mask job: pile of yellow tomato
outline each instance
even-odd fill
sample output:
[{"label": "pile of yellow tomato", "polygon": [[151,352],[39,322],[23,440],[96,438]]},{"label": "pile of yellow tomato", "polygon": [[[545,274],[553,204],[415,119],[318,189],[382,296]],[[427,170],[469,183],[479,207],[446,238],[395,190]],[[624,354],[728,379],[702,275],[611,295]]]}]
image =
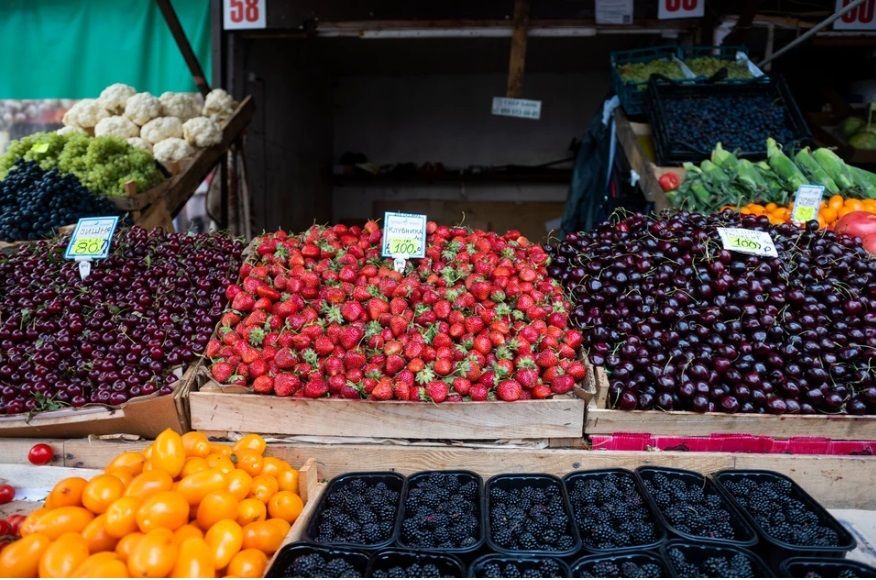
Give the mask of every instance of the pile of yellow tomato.
[{"label": "pile of yellow tomato", "polygon": [[57,483],[42,507],[31,513],[21,525],[21,538],[0,551],[0,577],[262,577],[269,557],[280,547],[293,522],[299,517],[304,505],[299,493],[299,472],[282,459],[264,456],[266,442],[259,435],[247,435],[234,444],[211,443],[203,433],[192,432],[182,435],[167,429],[142,452],[124,452],[113,459],[102,473],[88,480],[74,476]]},{"label": "pile of yellow tomato", "polygon": [[[834,195],[822,202],[817,218],[821,229],[831,229],[838,220],[849,213],[856,211],[863,211],[876,214],[876,199],[864,199],[844,198],[839,195]],[[774,203],[760,204],[753,203],[745,205],[739,209],[740,214],[762,215],[767,217],[772,224],[790,223],[793,209],[793,201],[786,206],[780,206]]]}]

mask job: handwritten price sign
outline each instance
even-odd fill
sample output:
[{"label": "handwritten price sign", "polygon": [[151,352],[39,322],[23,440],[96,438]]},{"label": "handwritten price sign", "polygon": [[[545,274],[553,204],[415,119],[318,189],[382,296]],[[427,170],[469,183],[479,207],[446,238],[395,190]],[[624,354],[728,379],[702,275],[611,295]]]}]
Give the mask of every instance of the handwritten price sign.
[{"label": "handwritten price sign", "polygon": [[266,0],[223,0],[223,26],[225,30],[258,29],[262,29],[266,28]]},{"label": "handwritten price sign", "polygon": [[107,258],[112,237],[118,222],[118,217],[99,217],[97,218],[81,218],[78,222],[65,252],[65,259],[84,260],[102,259]]},{"label": "handwritten price sign", "polygon": [[774,257],[778,257],[774,242],[768,232],[738,228],[717,228],[719,235],[726,250],[749,254]]},{"label": "handwritten price sign", "polygon": [[791,216],[791,221],[795,223],[803,223],[817,218],[824,192],[824,187],[817,185],[802,185],[798,189],[795,196],[794,207]]},{"label": "handwritten price sign", "polygon": [[658,5],[658,19],[662,20],[667,19],[690,18],[704,17],[704,10],[705,0],[659,0]]},{"label": "handwritten price sign", "polygon": [[385,212],[382,246],[382,256],[407,259],[414,258],[421,258],[425,257],[426,233],[426,215],[389,212]]}]

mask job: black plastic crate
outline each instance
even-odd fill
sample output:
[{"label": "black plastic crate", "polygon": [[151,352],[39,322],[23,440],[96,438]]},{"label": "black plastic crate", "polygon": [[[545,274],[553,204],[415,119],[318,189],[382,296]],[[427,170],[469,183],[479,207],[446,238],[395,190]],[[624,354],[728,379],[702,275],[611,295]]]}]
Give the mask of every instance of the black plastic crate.
[{"label": "black plastic crate", "polygon": [[[662,546],[661,551],[664,560],[672,577],[704,577],[702,571],[696,575],[686,575],[684,570],[678,567],[673,561],[671,555],[674,550],[680,550],[684,556],[685,562],[701,566],[711,557],[731,558],[741,554],[749,561],[753,573],[751,577],[774,577],[774,575],[761,558],[752,552],[743,548],[705,544],[697,544],[676,540],[667,543]],[[706,575],[705,577],[727,577],[727,575],[717,574],[713,576]]]},{"label": "black plastic crate", "polygon": [[[505,565],[512,564],[516,566],[520,572],[521,577],[525,577],[525,571],[538,570],[547,563],[559,569],[559,573],[552,576],[541,576],[545,577],[556,577],[565,578],[570,576],[569,568],[566,563],[556,558],[545,556],[514,556],[495,554],[487,554],[474,561],[470,566],[468,572],[468,577],[480,578],[491,577],[508,577],[504,572]],[[486,576],[486,567],[491,564],[498,564],[503,572],[498,576]]]},{"label": "black plastic crate", "polygon": [[[679,469],[656,467],[641,467],[636,470],[636,474],[640,479],[645,496],[662,524],[671,535],[695,543],[705,542],[740,547],[754,547],[757,543],[757,536],[754,530],[732,502],[721,491],[710,479],[697,472]],[[659,474],[671,479],[681,480],[687,484],[692,484],[701,489],[705,495],[713,495],[719,497],[720,503],[716,505],[730,513],[730,524],[734,533],[735,538],[723,538],[697,535],[681,531],[669,521],[645,483]],[[707,505],[701,509],[710,509]]]},{"label": "black plastic crate", "polygon": [[[652,504],[648,500],[641,483],[636,477],[634,473],[625,469],[615,468],[611,469],[572,472],[563,478],[563,482],[582,545],[585,550],[596,553],[616,552],[620,550],[651,550],[657,548],[667,537],[666,531]],[[629,480],[639,497],[641,507],[646,513],[646,521],[650,522],[653,528],[654,540],[649,542],[631,543],[610,547],[599,547],[587,541],[582,525],[578,521],[576,504],[573,500],[573,493],[576,483],[591,480],[603,480],[612,475]],[[588,524],[587,529],[595,527]],[[594,535],[600,532],[594,531]]]},{"label": "black plastic crate", "polygon": [[302,577],[291,568],[295,560],[303,555],[318,554],[328,561],[340,558],[352,565],[358,576],[345,575],[341,576],[304,576],[308,577],[367,577],[369,558],[365,552],[319,545],[311,543],[300,542],[287,545],[281,549],[271,567],[264,577],[279,578]]},{"label": "black plastic crate", "polygon": [[[811,132],[791,93],[783,79],[761,78],[746,82],[724,83],[714,83],[695,81],[674,82],[663,78],[651,77],[646,93],[648,118],[651,124],[656,156],[659,165],[679,165],[685,162],[698,163],[710,157],[712,151],[718,142],[741,158],[761,160],[766,157],[766,137],[774,137],[784,146],[794,149],[802,147],[811,142]],[[695,119],[681,119],[671,113],[672,103],[682,101],[706,102],[715,99],[735,99],[744,103],[758,99],[778,105],[783,110],[781,119],[788,134],[781,138],[775,131],[765,131],[759,137],[750,125],[737,116],[717,113],[712,117],[736,121],[723,129],[733,132],[720,134],[717,127],[707,127],[700,142],[692,142],[676,137],[678,128],[691,126],[696,123],[708,124],[717,122],[697,107]],[[736,146],[733,139],[750,137],[754,140],[748,147],[742,148]],[[759,115],[751,106],[752,116]]]},{"label": "black plastic crate", "polygon": [[[582,558],[571,565],[571,574],[572,578],[605,577],[615,577],[619,578],[630,577],[669,577],[669,572],[666,564],[658,554],[641,551],[631,551],[629,552],[617,552],[611,555],[595,555]],[[633,564],[640,568],[646,565],[654,567],[658,570],[657,575],[641,576],[641,570],[637,573],[633,570],[625,573],[625,565]],[[612,563],[617,570],[617,574],[613,573]]]},{"label": "black plastic crate", "polygon": [[[563,484],[560,479],[551,475],[541,474],[505,474],[492,477],[486,483],[484,494],[484,517],[486,537],[486,542],[490,549],[496,552],[518,556],[547,556],[562,557],[575,555],[579,550],[581,545]],[[541,489],[555,487],[560,495],[565,513],[567,517],[567,526],[563,534],[572,536],[572,544],[571,548],[560,550],[517,550],[505,548],[494,542],[491,523],[491,508],[492,504],[491,491],[495,488],[510,490],[520,490],[528,486]]]},{"label": "black plastic crate", "polygon": [[[448,470],[446,471],[426,471],[417,473],[408,477],[399,513],[397,545],[406,548],[421,550],[428,550],[432,552],[452,554],[468,557],[476,553],[485,545],[485,529],[483,507],[483,480],[479,475],[471,471],[459,470]],[[474,543],[466,546],[455,548],[443,548],[432,546],[420,545],[407,541],[404,532],[404,523],[407,519],[405,503],[410,493],[419,487],[421,482],[435,474],[440,474],[458,478],[459,482],[474,483],[477,489],[475,501],[475,514],[478,525]]]},{"label": "black plastic crate", "polygon": [[[611,52],[610,57],[612,83],[614,91],[618,95],[622,107],[628,116],[639,116],[645,114],[645,95],[647,87],[647,81],[626,81],[622,78],[618,69],[621,65],[637,63],[645,63],[660,60],[672,61],[680,56],[679,46],[671,45]],[[680,74],[684,76],[685,72],[682,67],[678,67]]]},{"label": "black plastic crate", "polygon": [[876,568],[857,561],[838,558],[805,558],[795,557],[783,561],[779,567],[779,572],[782,576],[799,578],[810,577],[823,577],[827,578],[848,577],[871,578],[876,577]]},{"label": "black plastic crate", "polygon": [[[437,568],[441,577],[449,577],[458,578],[465,577],[465,570],[460,560],[450,555],[416,550],[394,549],[383,549],[372,556],[368,565],[368,577],[424,577],[422,576],[412,576],[407,572],[402,575],[389,576],[385,574],[392,568],[398,566],[406,569],[415,564],[422,566],[431,564]],[[379,575],[380,571],[384,571],[384,575]]]},{"label": "black plastic crate", "polygon": [[[359,472],[346,474],[337,477],[332,480],[323,494],[307,527],[304,535],[305,539],[321,544],[357,549],[373,550],[389,546],[396,540],[398,529],[398,516],[405,486],[405,477],[393,472]],[[320,537],[319,531],[323,518],[323,513],[328,506],[334,493],[348,486],[356,480],[364,480],[369,487],[383,482],[388,488],[398,494],[394,512],[391,519],[392,529],[388,535],[383,535],[380,541],[369,543],[358,543],[335,541],[326,541]]]},{"label": "black plastic crate", "polygon": [[[776,569],[784,559],[794,557],[829,557],[842,558],[848,552],[856,548],[857,543],[853,536],[822,506],[795,482],[782,474],[767,470],[724,470],[714,476],[717,485],[724,495],[731,500],[756,531],[761,540],[758,549]],[[728,482],[738,481],[749,477],[760,484],[770,481],[782,481],[790,483],[790,497],[800,501],[813,513],[818,517],[818,524],[833,529],[837,536],[837,544],[833,546],[799,545],[783,541],[768,533],[749,510],[743,507],[727,486]]]}]

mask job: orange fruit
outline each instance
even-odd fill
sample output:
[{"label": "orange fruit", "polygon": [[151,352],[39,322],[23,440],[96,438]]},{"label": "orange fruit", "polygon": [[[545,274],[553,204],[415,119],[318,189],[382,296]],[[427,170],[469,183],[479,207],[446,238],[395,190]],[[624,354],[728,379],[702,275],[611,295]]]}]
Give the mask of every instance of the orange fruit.
[{"label": "orange fruit", "polygon": [[125,493],[125,484],[115,476],[106,474],[96,476],[89,481],[85,486],[82,492],[82,505],[93,513],[98,514],[104,513],[111,504]]},{"label": "orange fruit", "polygon": [[39,563],[39,576],[43,578],[65,578],[70,576],[89,556],[88,542],[79,533],[65,533],[56,539],[43,553]]},{"label": "orange fruit", "polygon": [[272,518],[278,518],[286,521],[292,523],[298,518],[302,511],[304,506],[304,502],[298,494],[290,491],[279,491],[270,498],[268,505],[268,512]]},{"label": "orange fruit", "polygon": [[276,478],[268,475],[259,475],[254,477],[250,489],[249,496],[258,499],[264,503],[267,503],[270,499],[279,489],[279,485]]},{"label": "orange fruit", "polygon": [[236,518],[238,502],[234,495],[229,492],[223,491],[217,491],[206,495],[197,508],[196,520],[201,529],[207,530],[220,520]]},{"label": "orange fruit", "polygon": [[249,495],[253,479],[249,474],[241,469],[235,469],[227,475],[228,481],[226,490],[236,497],[239,501],[245,498]]},{"label": "orange fruit", "polygon": [[243,541],[243,530],[240,525],[234,521],[229,519],[220,521],[213,525],[205,534],[205,539],[211,549],[215,565],[217,569],[222,569],[226,567],[234,556],[240,551]]},{"label": "orange fruit", "polygon": [[267,556],[261,551],[256,549],[247,549],[239,552],[234,556],[228,565],[227,570],[227,575],[231,577],[242,578],[259,578],[263,576],[268,560]]},{"label": "orange fruit", "polygon": [[258,453],[254,451],[244,449],[233,453],[236,458],[235,468],[241,469],[252,476],[258,476],[262,471],[264,458]]},{"label": "orange fruit", "polygon": [[187,457],[191,457],[206,458],[211,452],[210,442],[205,434],[198,432],[189,432],[182,435],[182,441],[184,450]]},{"label": "orange fruit", "polygon": [[104,515],[106,516],[105,527],[108,534],[113,537],[121,538],[138,530],[136,515],[141,503],[141,499],[133,496],[126,496],[118,499],[111,504]]},{"label": "orange fruit", "polygon": [[298,470],[290,467],[289,469],[285,470],[279,474],[278,479],[279,489],[283,491],[289,491],[297,493],[299,492],[299,481],[300,479]]},{"label": "orange fruit", "polygon": [[117,538],[112,536],[107,532],[106,525],[106,514],[102,514],[93,520],[82,530],[81,534],[88,544],[89,553],[94,553],[114,550],[118,542]]},{"label": "orange fruit", "polygon": [[142,532],[147,533],[159,528],[163,528],[172,531],[188,523],[190,506],[182,494],[170,491],[162,491],[146,498],[136,512],[137,525]]},{"label": "orange fruit", "polygon": [[124,495],[138,497],[143,499],[159,492],[172,490],[173,484],[173,479],[168,473],[157,470],[151,470],[136,476],[126,490]]},{"label": "orange fruit", "polygon": [[265,504],[257,499],[253,498],[246,498],[238,503],[237,508],[236,520],[242,527],[255,521],[265,520],[267,517],[267,508]]},{"label": "orange fruit", "polygon": [[249,450],[254,451],[260,455],[264,454],[266,447],[266,442],[262,436],[255,434],[248,434],[243,437],[233,445],[233,452],[239,452],[243,450]]},{"label": "orange fruit", "polygon": [[149,532],[136,544],[127,561],[127,567],[132,577],[147,578],[153,578],[166,577],[172,570],[177,558],[178,548],[174,542],[172,532],[163,528],[156,528]]}]

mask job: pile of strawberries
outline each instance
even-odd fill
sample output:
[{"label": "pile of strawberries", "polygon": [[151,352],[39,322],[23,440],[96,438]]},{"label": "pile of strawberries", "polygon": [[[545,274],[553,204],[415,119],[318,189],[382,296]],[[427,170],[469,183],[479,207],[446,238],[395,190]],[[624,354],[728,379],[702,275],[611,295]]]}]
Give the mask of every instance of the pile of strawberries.
[{"label": "pile of strawberries", "polygon": [[583,336],[567,325],[567,303],[558,284],[546,275],[547,254],[516,231],[501,234],[428,223],[426,258],[409,261],[403,274],[393,270],[391,259],[381,258],[381,230],[375,221],[362,226],[314,226],[298,236],[279,231],[260,238],[256,256],[241,267],[241,283],[230,285],[225,293],[232,304],[222,317],[217,337],[207,347],[211,374],[218,383],[249,386],[256,393],[313,398],[328,397],[431,402],[540,399],[570,392],[586,373],[586,367],[576,358]]}]

